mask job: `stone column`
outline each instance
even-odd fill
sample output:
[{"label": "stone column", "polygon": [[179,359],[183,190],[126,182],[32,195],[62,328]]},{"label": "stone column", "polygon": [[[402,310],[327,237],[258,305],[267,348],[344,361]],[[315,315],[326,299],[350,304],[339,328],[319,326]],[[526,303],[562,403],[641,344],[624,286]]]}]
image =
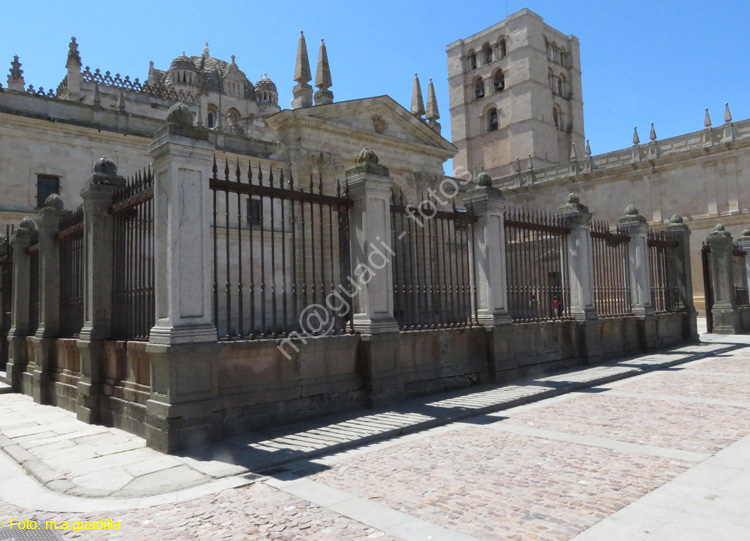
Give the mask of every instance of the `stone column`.
[{"label": "stone column", "polygon": [[[744,229],[735,244],[739,249],[745,251],[745,260],[743,280],[745,289],[750,283],[750,229]],[[743,333],[748,330],[746,322],[743,325],[742,312],[739,315]]]},{"label": "stone column", "polygon": [[147,401],[145,433],[149,446],[168,452],[189,444],[197,445],[218,438],[221,433],[216,368],[214,361],[218,337],[213,321],[211,299],[213,248],[210,235],[212,209],[209,182],[212,168],[214,147],[208,141],[208,130],[193,126],[193,115],[184,104],[179,103],[170,108],[166,125],[159,130],[149,148],[154,170],[155,314],[156,318],[146,350],[149,355],[151,380],[151,398]]},{"label": "stone column", "polygon": [[478,221],[475,227],[472,251],[473,259],[476,270],[477,306],[479,323],[486,327],[511,323],[507,301],[507,275],[505,253],[504,215],[505,202],[500,190],[493,188],[490,176],[486,173],[480,173],[476,187],[464,196],[464,204],[471,208]]},{"label": "stone column", "polygon": [[581,321],[598,319],[594,300],[592,251],[590,230],[591,214],[586,206],[580,203],[579,197],[572,192],[566,197],[565,202],[557,211],[565,218],[571,230],[568,236],[567,248],[568,252],[568,267],[570,290],[570,305],[571,315],[577,320]]},{"label": "stone column", "polygon": [[355,331],[362,333],[363,378],[369,394],[370,406],[377,406],[400,400],[403,395],[403,384],[398,356],[400,338],[398,325],[394,317],[392,260],[395,250],[388,245],[392,234],[391,228],[390,205],[393,181],[387,168],[379,164],[374,152],[365,147],[358,155],[355,166],[347,171],[347,183],[350,197],[354,202],[350,217],[351,258],[353,271],[352,279],[358,284],[353,301],[353,323]]},{"label": "stone column", "polygon": [[625,210],[625,215],[619,219],[621,227],[630,238],[628,245],[628,250],[631,296],[631,306],[633,313],[639,320],[639,330],[641,346],[644,350],[658,346],[658,340],[655,317],[655,313],[651,297],[650,270],[647,245],[649,228],[645,218],[641,215],[636,207],[631,204]]},{"label": "stone column", "polygon": [[678,285],[678,293],[684,307],[685,318],[683,322],[683,340],[697,341],[699,337],[697,329],[697,312],[695,308],[693,296],[690,242],[691,232],[687,224],[683,223],[683,218],[678,214],[674,214],[671,218],[667,229],[674,237],[678,243],[676,262],[675,260]]},{"label": "stone column", "polygon": [[32,395],[35,403],[50,404],[54,393],[52,375],[56,362],[55,338],[58,338],[60,319],[60,255],[57,237],[61,218],[65,215],[62,199],[56,194],[52,194],[45,200],[45,207],[40,210],[37,225],[39,233],[39,324],[35,337],[31,339],[34,346],[35,366],[33,372]]},{"label": "stone column", "polygon": [[741,326],[735,298],[732,254],[733,248],[733,243],[731,235],[722,224],[718,224],[707,238],[707,242],[710,248],[709,264],[713,291],[714,302],[712,307],[713,325],[714,332],[720,334],[733,334],[741,332]]},{"label": "stone column", "polygon": [[81,376],[77,385],[78,393],[76,411],[78,420],[93,423],[100,421],[99,398],[101,394],[101,366],[104,361],[103,342],[111,336],[113,273],[113,218],[108,212],[116,188],[125,184],[125,179],[117,174],[117,165],[109,158],[103,157],[96,162],[93,174],[86,182],[80,194],[83,200],[85,260],[84,309],[84,324],[77,342],[81,366]]},{"label": "stone column", "polygon": [[26,344],[26,338],[31,330],[30,311],[30,261],[29,248],[31,244],[33,233],[36,228],[35,224],[29,217],[25,217],[13,234],[11,242],[13,253],[13,280],[11,326],[8,334],[9,348],[9,358],[6,368],[6,379],[15,392],[23,392],[23,374],[29,362]]}]

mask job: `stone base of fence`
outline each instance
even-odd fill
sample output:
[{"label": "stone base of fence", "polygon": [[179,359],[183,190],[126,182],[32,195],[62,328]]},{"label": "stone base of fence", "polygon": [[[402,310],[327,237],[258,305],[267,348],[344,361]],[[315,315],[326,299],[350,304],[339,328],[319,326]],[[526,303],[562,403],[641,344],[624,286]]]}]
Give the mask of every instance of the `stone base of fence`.
[{"label": "stone base of fence", "polygon": [[[34,396],[46,396],[49,403],[77,412],[79,419],[118,427],[145,438],[150,446],[168,452],[216,441],[228,436],[342,411],[393,404],[406,398],[486,383],[501,384],[577,366],[604,362],[620,357],[691,341],[695,336],[695,314],[661,313],[643,319],[633,316],[584,321],[566,320],[500,325],[493,328],[476,327],[406,331],[381,335],[342,335],[318,338],[296,338],[279,346],[280,340],[229,341],[171,346],[138,342],[102,341],[89,351],[84,340],[65,339],[49,340],[47,378],[35,378],[36,362],[28,367],[15,390]],[[85,379],[86,355],[99,355],[100,374]],[[11,340],[12,351],[32,352],[37,338]],[[750,308],[741,310],[743,322],[750,323]],[[8,367],[14,367],[15,355]]]}]

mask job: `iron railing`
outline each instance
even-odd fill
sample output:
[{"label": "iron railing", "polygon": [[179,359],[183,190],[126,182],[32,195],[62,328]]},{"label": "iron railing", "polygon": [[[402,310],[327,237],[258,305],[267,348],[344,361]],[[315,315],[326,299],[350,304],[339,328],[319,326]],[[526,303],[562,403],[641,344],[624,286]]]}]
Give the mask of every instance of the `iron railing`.
[{"label": "iron railing", "polygon": [[734,283],[734,292],[737,306],[746,306],[750,305],[750,299],[748,293],[748,286],[746,262],[746,252],[738,248],[734,248],[732,252],[733,275]]},{"label": "iron railing", "polygon": [[322,176],[315,181],[311,175],[307,188],[295,184],[292,173],[270,167],[266,169],[267,178],[259,162],[255,168],[255,178],[251,162],[244,176],[238,161],[230,180],[230,168],[226,159],[222,179],[215,160],[209,188],[213,191],[213,317],[220,339],[284,337],[302,330],[308,335],[344,333],[352,330],[352,304],[337,300],[353,298],[349,248],[349,212],[352,202],[336,180],[335,195],[324,195]]},{"label": "iron railing", "polygon": [[80,333],[84,323],[84,288],[86,272],[85,255],[83,208],[80,207],[61,220],[58,237],[60,262],[60,337],[77,337]]},{"label": "iron railing", "polygon": [[475,270],[470,254],[474,239],[474,225],[478,219],[469,212],[453,209],[449,211],[439,211],[431,202],[423,201],[418,206],[412,206],[405,202],[402,194],[397,202],[394,195],[391,206],[392,244],[390,250],[383,248],[392,255],[394,316],[402,330],[473,326],[478,324],[476,305]]},{"label": "iron railing", "polygon": [[6,225],[4,238],[0,238],[0,350],[0,368],[4,370],[8,360],[8,335],[11,325],[12,299],[13,282],[12,253],[11,237],[14,231],[14,226],[10,225]]},{"label": "iron railing", "polygon": [[592,255],[593,260],[595,301],[598,317],[614,317],[632,315],[631,287],[629,261],[628,245],[630,238],[618,227],[615,232],[611,232],[608,223],[601,221],[596,221],[591,224]]},{"label": "iron railing", "polygon": [[519,208],[507,209],[504,223],[508,302],[509,312],[514,322],[528,322],[570,318],[570,295],[567,246],[569,230],[563,218],[558,216]]},{"label": "iron railing", "polygon": [[647,238],[648,255],[650,274],[650,290],[652,305],[656,313],[665,312],[678,312],[684,308],[684,300],[680,298],[680,291],[678,282],[677,251],[679,245],[672,234],[666,231],[649,231]]},{"label": "iron railing", "polygon": [[113,217],[113,250],[112,338],[120,340],[148,340],[150,330],[155,322],[154,291],[154,223],[153,200],[154,178],[152,172],[149,168],[127,180],[125,184],[117,188],[114,195],[110,213]]},{"label": "iron railing", "polygon": [[29,336],[35,335],[39,325],[39,308],[40,286],[39,244],[39,233],[36,229],[32,231],[31,242],[29,247],[30,273],[29,306]]}]

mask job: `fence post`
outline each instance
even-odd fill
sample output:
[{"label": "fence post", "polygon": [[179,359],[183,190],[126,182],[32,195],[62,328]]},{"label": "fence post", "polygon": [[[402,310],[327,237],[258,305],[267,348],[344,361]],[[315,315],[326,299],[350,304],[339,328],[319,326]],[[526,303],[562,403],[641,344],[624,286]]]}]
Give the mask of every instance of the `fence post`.
[{"label": "fence post", "polygon": [[713,329],[716,334],[733,334],[741,332],[741,326],[734,291],[733,262],[732,256],[733,242],[731,234],[726,230],[722,224],[717,224],[712,233],[708,235],[707,242],[710,247],[710,256],[709,261],[714,300],[712,311],[714,324]]},{"label": "fence post", "polygon": [[353,324],[355,331],[362,333],[363,378],[369,394],[368,401],[372,407],[400,400],[403,395],[403,383],[398,356],[400,335],[398,325],[394,317],[392,257],[395,251],[389,244],[391,237],[390,205],[393,181],[387,168],[379,164],[378,158],[373,151],[365,147],[357,156],[355,166],[347,171],[347,187],[353,203],[350,222],[351,255],[353,274],[357,289],[353,302]]},{"label": "fence post", "polygon": [[[168,452],[180,446],[203,443],[206,439],[219,439],[221,428],[216,412],[222,405],[210,401],[218,396],[216,368],[213,360],[214,350],[206,349],[206,344],[215,345],[218,339],[212,316],[212,247],[210,239],[211,201],[209,182],[215,148],[208,140],[208,130],[193,126],[193,115],[184,104],[178,103],[170,108],[166,123],[156,134],[149,148],[154,174],[155,325],[151,330],[147,351],[150,360],[151,396],[146,405],[145,435],[149,445],[159,450]],[[203,408],[184,406],[189,401],[202,401]]]},{"label": "fence post", "polygon": [[641,346],[644,350],[658,346],[658,340],[655,317],[655,312],[651,297],[650,271],[647,245],[649,227],[645,219],[634,205],[630,204],[626,207],[624,216],[619,219],[620,226],[629,237],[628,248],[628,253],[631,290],[631,308],[634,316],[638,317],[638,324]]},{"label": "fence post", "polygon": [[23,388],[23,374],[28,364],[28,351],[26,345],[26,338],[31,328],[30,315],[30,261],[29,248],[31,244],[33,231],[37,228],[29,216],[20,221],[20,227],[14,232],[11,242],[13,253],[13,284],[12,323],[9,333],[9,359],[6,369],[6,379],[15,392],[21,392]]},{"label": "fence post", "polygon": [[673,236],[678,243],[677,251],[676,264],[679,297],[683,302],[685,317],[683,321],[683,340],[698,341],[697,320],[697,312],[694,305],[692,279],[690,244],[691,230],[684,222],[680,214],[674,214],[671,218],[667,229]]},{"label": "fence post", "polygon": [[33,373],[32,393],[34,401],[38,403],[47,404],[51,402],[51,376],[56,361],[55,340],[59,333],[60,313],[60,268],[59,245],[57,238],[60,222],[65,213],[62,199],[56,194],[52,194],[45,200],[45,206],[40,210],[37,225],[39,236],[39,322],[36,334],[31,340],[34,348],[35,366]]},{"label": "fence post", "polygon": [[113,236],[113,219],[109,212],[115,190],[119,186],[124,185],[125,179],[117,174],[117,165],[109,158],[103,156],[96,163],[92,174],[81,191],[84,216],[85,276],[84,293],[84,323],[77,342],[80,357],[81,373],[77,386],[78,393],[76,411],[78,420],[89,423],[94,423],[100,421],[99,399],[102,390],[101,385],[102,341],[110,339],[112,316]]},{"label": "fence post", "polygon": [[559,214],[565,219],[570,229],[567,242],[568,256],[568,266],[570,289],[570,312],[575,319],[581,321],[598,319],[594,300],[592,254],[590,225],[592,216],[587,207],[580,203],[580,198],[576,194],[572,193],[566,197],[564,204],[558,210]]},{"label": "fence post", "polygon": [[473,263],[476,269],[477,306],[478,318],[480,324],[486,327],[512,323],[508,310],[507,275],[505,252],[505,240],[504,221],[505,201],[500,191],[492,186],[491,177],[486,173],[480,173],[477,179],[477,185],[464,196],[464,205],[472,210],[478,221],[475,227],[474,241],[472,249]]}]

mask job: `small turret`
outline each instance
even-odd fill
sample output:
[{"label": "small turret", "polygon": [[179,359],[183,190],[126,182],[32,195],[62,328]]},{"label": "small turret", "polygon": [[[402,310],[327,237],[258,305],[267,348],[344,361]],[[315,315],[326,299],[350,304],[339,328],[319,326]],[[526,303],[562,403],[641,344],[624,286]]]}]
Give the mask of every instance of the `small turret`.
[{"label": "small turret", "polygon": [[294,75],[294,81],[298,83],[293,90],[292,109],[304,107],[308,107],[313,105],[312,87],[308,84],[311,79],[311,74],[306,44],[303,31],[301,31],[298,46]]},{"label": "small turret", "polygon": [[66,79],[67,93],[65,97],[69,100],[76,101],[80,100],[81,92],[82,79],[81,68],[82,64],[78,48],[78,45],[75,37],[71,37],[66,63],[67,73]]},{"label": "small turret", "polygon": [[21,65],[18,55],[14,56],[8,78],[8,89],[18,91],[25,91],[25,82],[23,76],[23,70],[21,70]]},{"label": "small turret", "polygon": [[420,117],[424,115],[425,111],[421,88],[420,83],[418,78],[418,74],[415,73],[414,81],[413,86],[413,92],[411,104],[411,113],[416,116]]},{"label": "small turret", "polygon": [[321,40],[315,81],[315,85],[318,90],[314,93],[315,105],[321,105],[328,104],[333,102],[333,93],[328,89],[332,86],[332,82],[326,48],[323,38]]}]

